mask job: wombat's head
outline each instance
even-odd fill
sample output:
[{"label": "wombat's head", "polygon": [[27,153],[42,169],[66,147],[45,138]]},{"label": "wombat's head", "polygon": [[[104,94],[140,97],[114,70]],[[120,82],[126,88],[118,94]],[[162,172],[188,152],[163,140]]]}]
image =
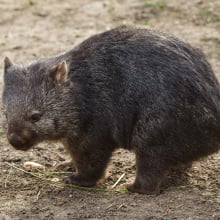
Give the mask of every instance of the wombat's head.
[{"label": "wombat's head", "polygon": [[52,65],[47,65],[45,62],[41,61],[36,62],[30,65],[25,66],[14,64],[7,57],[5,58],[4,79],[3,102],[3,109],[5,117],[5,127],[7,131],[7,137],[11,145],[20,150],[27,150],[34,145],[44,140],[54,140],[60,138],[65,122],[64,107],[65,109],[65,97],[69,87],[70,87],[70,83],[67,78],[68,74],[67,65],[65,61]]}]

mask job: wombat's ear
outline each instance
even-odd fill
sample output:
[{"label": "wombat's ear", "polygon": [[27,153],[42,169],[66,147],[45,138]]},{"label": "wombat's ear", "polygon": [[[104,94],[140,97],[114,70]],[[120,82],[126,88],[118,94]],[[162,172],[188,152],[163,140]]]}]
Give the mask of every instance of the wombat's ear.
[{"label": "wombat's ear", "polygon": [[4,70],[6,71],[9,67],[13,65],[12,61],[7,57],[5,57],[4,62]]},{"label": "wombat's ear", "polygon": [[55,82],[58,84],[62,84],[66,82],[67,80],[68,73],[68,69],[66,61],[63,61],[56,66],[57,67],[52,68],[49,74],[49,75],[53,80]]}]

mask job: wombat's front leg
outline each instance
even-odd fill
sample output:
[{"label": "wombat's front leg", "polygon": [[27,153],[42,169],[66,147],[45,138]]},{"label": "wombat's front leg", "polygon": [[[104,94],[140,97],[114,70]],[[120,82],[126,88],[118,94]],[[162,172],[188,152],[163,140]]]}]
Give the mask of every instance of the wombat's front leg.
[{"label": "wombat's front leg", "polygon": [[73,163],[76,169],[76,172],[69,176],[64,178],[65,183],[83,186],[87,187],[91,187],[95,185],[100,178],[104,176],[105,169],[111,155],[111,151],[109,147],[96,145],[95,143],[91,143],[89,144],[87,143],[86,147],[85,145],[77,146],[77,149],[73,147],[69,146],[69,149],[68,149],[71,154],[73,161]]},{"label": "wombat's front leg", "polygon": [[160,151],[160,146],[156,147],[155,145],[154,149],[148,149],[150,150],[145,152],[144,149],[141,151],[136,151],[136,178],[133,184],[128,185],[126,186],[129,191],[141,193],[152,194],[158,194],[160,189],[160,185],[163,178],[168,172],[169,167],[167,163],[163,160],[162,156],[159,151]]}]

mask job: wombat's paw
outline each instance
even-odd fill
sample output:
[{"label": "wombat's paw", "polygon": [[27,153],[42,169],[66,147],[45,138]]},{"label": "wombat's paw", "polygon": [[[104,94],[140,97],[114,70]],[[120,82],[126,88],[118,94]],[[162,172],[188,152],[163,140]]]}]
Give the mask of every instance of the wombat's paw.
[{"label": "wombat's paw", "polygon": [[53,168],[58,171],[62,171],[75,172],[75,168],[72,162],[73,161],[65,161],[63,162],[58,164]]},{"label": "wombat's paw", "polygon": [[140,187],[135,186],[135,184],[128,184],[124,186],[126,187],[128,191],[138,193],[144,194],[153,195],[159,194],[159,190],[153,189],[151,189]]},{"label": "wombat's paw", "polygon": [[85,178],[83,178],[75,174],[72,175],[68,176],[67,176],[63,178],[63,180],[66,184],[70,184],[77,185],[85,187],[92,187],[96,185],[96,182],[89,180]]}]

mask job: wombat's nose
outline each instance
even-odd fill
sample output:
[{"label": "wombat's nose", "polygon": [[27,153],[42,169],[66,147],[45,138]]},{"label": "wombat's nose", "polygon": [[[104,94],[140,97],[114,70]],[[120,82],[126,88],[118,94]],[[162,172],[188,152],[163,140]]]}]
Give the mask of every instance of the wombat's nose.
[{"label": "wombat's nose", "polygon": [[8,138],[9,142],[12,146],[16,148],[17,147],[21,147],[25,144],[25,140],[21,137],[20,136],[15,134],[16,133],[13,133],[9,134]]}]

